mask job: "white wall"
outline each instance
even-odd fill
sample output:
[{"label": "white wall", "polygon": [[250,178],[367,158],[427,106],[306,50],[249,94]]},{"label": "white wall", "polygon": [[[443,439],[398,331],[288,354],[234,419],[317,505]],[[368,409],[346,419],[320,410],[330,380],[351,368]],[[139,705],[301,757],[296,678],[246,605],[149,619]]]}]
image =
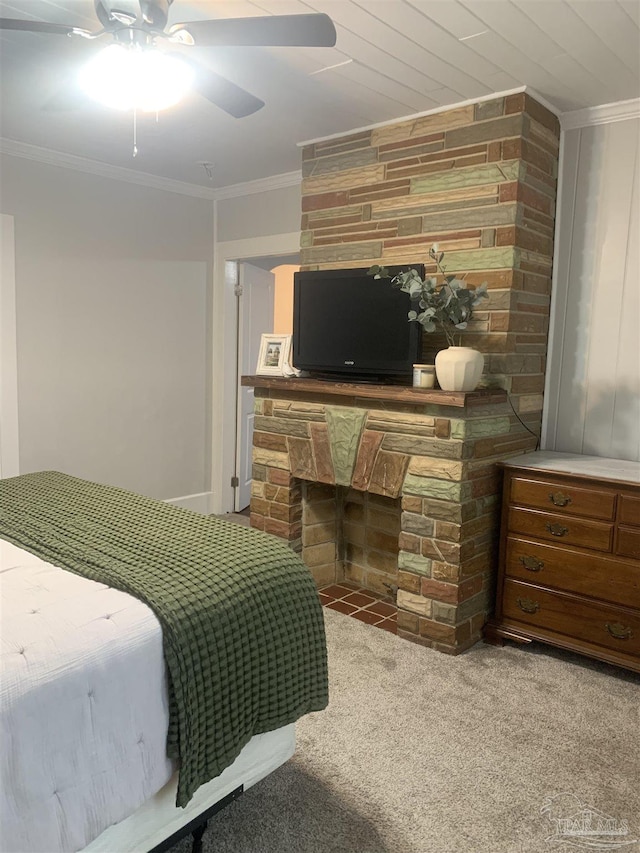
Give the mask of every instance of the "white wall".
[{"label": "white wall", "polygon": [[15,234],[20,473],[50,468],[117,485],[160,498],[174,498],[210,490],[211,315],[213,242],[213,202],[9,156],[2,158],[1,210],[14,217]]},{"label": "white wall", "polygon": [[293,334],[294,281],[294,273],[300,270],[300,265],[284,264],[275,267],[271,270],[275,276],[274,287],[274,315],[273,332],[279,334]]},{"label": "white wall", "polygon": [[556,256],[556,276],[545,406],[544,448],[632,460],[640,460],[640,265],[639,261],[640,215],[640,119],[635,118],[567,130],[564,134],[564,149]]},{"label": "white wall", "polygon": [[301,178],[299,183],[267,190],[229,198],[221,198],[217,203],[217,240],[221,242],[285,233],[300,230],[301,216]]}]

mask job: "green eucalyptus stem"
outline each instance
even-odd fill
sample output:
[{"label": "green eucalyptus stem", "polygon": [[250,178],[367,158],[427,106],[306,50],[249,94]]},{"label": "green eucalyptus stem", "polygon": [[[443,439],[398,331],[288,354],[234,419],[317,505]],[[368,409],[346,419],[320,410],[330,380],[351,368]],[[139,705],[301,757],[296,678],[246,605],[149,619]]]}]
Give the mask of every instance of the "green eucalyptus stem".
[{"label": "green eucalyptus stem", "polygon": [[455,336],[451,332],[448,327],[446,323],[440,321],[440,325],[449,346],[455,346]]},{"label": "green eucalyptus stem", "polygon": [[[437,246],[433,246],[429,251],[429,256],[436,266],[436,274],[441,274],[445,280],[438,286],[436,276],[421,278],[415,269],[402,270],[392,278],[392,285],[400,288],[410,296],[413,308],[408,312],[408,320],[419,322],[427,333],[441,331],[450,346],[461,345],[462,338],[461,331],[466,328],[474,309],[481,299],[488,298],[486,282],[475,288],[468,288],[462,280],[453,275],[447,275],[442,263],[444,253],[437,251]],[[390,278],[389,271],[383,266],[373,265],[368,272],[376,278]]]},{"label": "green eucalyptus stem", "polygon": [[[453,291],[448,282],[446,275],[446,271],[441,262],[444,255],[444,253],[439,253],[432,247],[429,251],[429,255],[435,262],[437,271],[443,276],[444,280],[441,286],[441,290],[448,292],[449,296],[454,296]],[[455,338],[455,334],[450,330],[448,325],[444,321],[440,321],[440,325],[445,336],[449,346],[456,346]],[[459,336],[460,342],[461,340],[461,336]]]},{"label": "green eucalyptus stem", "polygon": [[430,251],[431,256],[435,262],[438,270],[442,275],[446,277],[446,273],[445,268],[441,266],[440,259],[441,261],[441,256],[431,250]]}]

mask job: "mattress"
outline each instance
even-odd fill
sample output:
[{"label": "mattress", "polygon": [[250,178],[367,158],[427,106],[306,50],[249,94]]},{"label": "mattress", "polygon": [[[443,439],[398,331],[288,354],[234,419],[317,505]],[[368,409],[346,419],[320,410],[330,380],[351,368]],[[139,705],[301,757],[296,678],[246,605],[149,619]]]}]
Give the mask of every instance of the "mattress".
[{"label": "mattress", "polygon": [[167,783],[175,770],[164,751],[168,724],[168,697],[160,625],[149,608],[131,596],[57,568],[0,539],[0,584],[2,623],[0,642],[0,735],[3,744],[0,759],[0,840],[4,851],[79,851],[111,824],[121,821]]},{"label": "mattress", "polygon": [[[167,757],[168,695],[160,625],[152,611],[134,597],[53,566],[0,538],[0,612],[3,620],[0,638],[0,851],[55,853],[59,851],[149,849],[241,783],[248,786],[289,758],[293,750],[293,726],[252,739],[232,766],[199,791],[187,810],[175,809],[175,768]],[[145,805],[116,836],[119,824]]]}]

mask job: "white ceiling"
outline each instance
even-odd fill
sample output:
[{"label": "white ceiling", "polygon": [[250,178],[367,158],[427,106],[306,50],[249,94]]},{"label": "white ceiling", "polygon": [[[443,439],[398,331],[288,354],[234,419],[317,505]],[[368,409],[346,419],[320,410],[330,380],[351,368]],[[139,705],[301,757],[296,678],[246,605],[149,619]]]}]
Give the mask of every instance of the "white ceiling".
[{"label": "white ceiling", "polygon": [[[138,157],[132,159],[132,117],[86,103],[67,111],[48,110],[46,102],[72,87],[77,69],[106,41],[91,42],[60,36],[4,31],[0,35],[0,69],[2,92],[2,137],[206,187],[219,187],[296,170],[301,166],[297,143],[528,85],[561,112],[640,97],[640,0],[264,0],[174,0],[169,23],[220,17],[326,12],[335,22],[338,36],[336,48],[192,48],[196,59],[264,100],[267,106],[252,116],[236,120],[196,95],[158,117],[141,117],[138,122]],[[92,0],[0,0],[0,16],[36,19],[98,29]],[[212,181],[199,163],[214,163]]]}]

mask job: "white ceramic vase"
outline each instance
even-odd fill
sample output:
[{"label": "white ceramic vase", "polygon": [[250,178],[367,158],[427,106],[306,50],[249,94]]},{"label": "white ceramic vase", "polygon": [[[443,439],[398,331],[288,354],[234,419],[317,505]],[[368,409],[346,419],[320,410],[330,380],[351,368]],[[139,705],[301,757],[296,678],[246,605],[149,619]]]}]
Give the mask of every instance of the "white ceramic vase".
[{"label": "white ceramic vase", "polygon": [[471,347],[463,347],[451,346],[446,349],[439,351],[435,358],[436,375],[441,389],[447,391],[474,391],[479,382],[484,368],[484,355]]}]

